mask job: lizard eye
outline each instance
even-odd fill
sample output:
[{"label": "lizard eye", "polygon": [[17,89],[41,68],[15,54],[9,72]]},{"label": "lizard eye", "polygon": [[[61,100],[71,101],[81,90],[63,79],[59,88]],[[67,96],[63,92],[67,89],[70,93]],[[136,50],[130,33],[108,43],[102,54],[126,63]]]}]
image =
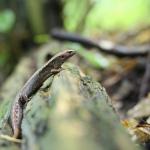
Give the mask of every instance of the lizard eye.
[{"label": "lizard eye", "polygon": [[61,57],[63,60],[65,58],[63,54]]}]

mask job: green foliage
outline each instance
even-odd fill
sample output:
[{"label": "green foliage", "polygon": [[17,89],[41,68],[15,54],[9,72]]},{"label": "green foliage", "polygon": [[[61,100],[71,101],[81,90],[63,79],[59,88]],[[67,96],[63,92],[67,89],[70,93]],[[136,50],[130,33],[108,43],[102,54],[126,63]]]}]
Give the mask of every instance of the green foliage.
[{"label": "green foliage", "polygon": [[4,10],[0,12],[0,32],[2,33],[6,33],[10,31],[13,26],[15,22],[15,15],[13,11],[11,10]]},{"label": "green foliage", "polygon": [[101,0],[101,2],[97,2],[97,4],[91,12],[90,16],[89,14],[88,22],[87,26],[96,27],[96,26],[105,29],[109,30],[114,29],[126,29],[126,28],[135,26],[138,23],[150,21],[150,19],[148,19],[149,12],[149,8],[148,5],[149,1],[147,0],[143,1],[143,0],[105,0]]},{"label": "green foliage", "polygon": [[93,66],[97,68],[102,68],[102,69],[106,68],[110,66],[110,63],[108,59],[103,56],[99,53],[96,53],[88,51],[81,49],[79,49],[78,52],[80,55],[84,57],[86,61],[87,61]]},{"label": "green foliage", "polygon": [[91,1],[83,0],[65,0],[66,4],[65,5],[64,13],[65,17],[65,27],[69,30],[74,31],[79,22],[78,21],[79,19],[82,15],[85,10],[86,4],[86,2],[94,3],[94,5],[86,17],[86,22],[84,30],[88,33],[93,33],[93,31],[98,32],[101,30],[113,31],[116,30],[126,30],[130,28],[134,27],[140,24],[145,24],[150,23],[150,17],[149,13],[150,7],[150,1],[148,0],[89,0]]},{"label": "green foliage", "polygon": [[2,50],[4,51],[0,51],[0,67],[4,66],[5,63],[6,65],[6,63],[10,57],[9,52],[6,50]]},{"label": "green foliage", "polygon": [[11,104],[6,100],[2,102],[0,106],[0,111],[1,109],[0,114],[0,127],[1,129],[4,121],[4,119],[7,119],[4,117],[8,115],[7,112],[9,113],[9,109],[10,110],[9,108],[11,107]]},{"label": "green foliage", "polygon": [[42,44],[48,42],[50,39],[48,34],[38,34],[34,37],[34,41],[39,44]]},{"label": "green foliage", "polygon": [[79,54],[80,55],[92,66],[96,68],[106,69],[107,68],[111,66],[112,62],[112,60],[108,59],[99,53],[86,50],[80,46],[76,44],[73,44],[69,45],[69,47],[76,50]]},{"label": "green foliage", "polygon": [[79,21],[80,23],[80,18],[85,10],[86,8],[86,3],[89,1],[85,0],[64,0],[65,2],[64,8],[64,12],[65,26],[68,30],[73,31],[77,28]]}]

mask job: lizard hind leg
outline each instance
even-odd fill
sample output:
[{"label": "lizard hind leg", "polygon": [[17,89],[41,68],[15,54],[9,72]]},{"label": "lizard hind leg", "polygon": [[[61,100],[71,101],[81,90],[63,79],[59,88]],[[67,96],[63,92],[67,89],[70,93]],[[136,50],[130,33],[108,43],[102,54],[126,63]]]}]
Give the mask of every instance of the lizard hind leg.
[{"label": "lizard hind leg", "polygon": [[17,127],[14,131],[13,135],[14,136],[12,137],[17,139],[20,135],[20,131]]},{"label": "lizard hind leg", "polygon": [[7,135],[1,134],[0,135],[0,139],[6,140],[11,142],[18,143],[22,143],[22,140],[18,139],[15,138]]}]

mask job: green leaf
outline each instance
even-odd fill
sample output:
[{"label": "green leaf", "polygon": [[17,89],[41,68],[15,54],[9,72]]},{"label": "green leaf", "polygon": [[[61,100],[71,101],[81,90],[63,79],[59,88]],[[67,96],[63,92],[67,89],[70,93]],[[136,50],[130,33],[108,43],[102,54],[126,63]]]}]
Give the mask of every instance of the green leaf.
[{"label": "green leaf", "polygon": [[6,33],[10,31],[13,26],[15,22],[15,15],[13,11],[11,10],[4,10],[0,12],[0,32],[2,33]]},{"label": "green leaf", "polygon": [[39,34],[34,37],[34,41],[39,44],[42,44],[47,42],[51,39],[50,38],[48,34]]},{"label": "green leaf", "polygon": [[0,67],[3,66],[4,66],[4,63],[5,65],[8,60],[10,56],[9,57],[9,52],[6,50],[4,50],[0,52]]},{"label": "green leaf", "polygon": [[96,68],[106,69],[107,68],[111,66],[112,62],[112,60],[105,57],[98,52],[96,52],[88,51],[83,48],[77,44],[71,44],[70,48],[71,46],[71,48],[76,50],[79,54],[80,55],[92,66]]},{"label": "green leaf", "polygon": [[100,68],[105,69],[109,67],[110,65],[110,63],[108,59],[103,56],[99,53],[93,52],[88,51],[79,49],[78,52],[81,56],[82,56],[93,66],[97,68]]}]

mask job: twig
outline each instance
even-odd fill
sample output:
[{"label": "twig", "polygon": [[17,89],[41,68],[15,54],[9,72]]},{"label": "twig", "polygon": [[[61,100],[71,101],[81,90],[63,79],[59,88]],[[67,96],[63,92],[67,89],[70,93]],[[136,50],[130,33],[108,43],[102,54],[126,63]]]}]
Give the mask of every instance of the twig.
[{"label": "twig", "polygon": [[97,48],[98,50],[108,54],[111,54],[120,57],[133,57],[142,56],[146,56],[150,50],[150,44],[141,46],[131,47],[130,48],[126,46],[122,45],[117,45],[110,41],[100,41],[99,43],[87,38],[81,36],[76,34],[72,33],[65,32],[57,29],[54,29],[53,31],[52,29],[51,36],[54,38],[61,41],[69,41],[82,44],[84,46],[90,48]]}]

